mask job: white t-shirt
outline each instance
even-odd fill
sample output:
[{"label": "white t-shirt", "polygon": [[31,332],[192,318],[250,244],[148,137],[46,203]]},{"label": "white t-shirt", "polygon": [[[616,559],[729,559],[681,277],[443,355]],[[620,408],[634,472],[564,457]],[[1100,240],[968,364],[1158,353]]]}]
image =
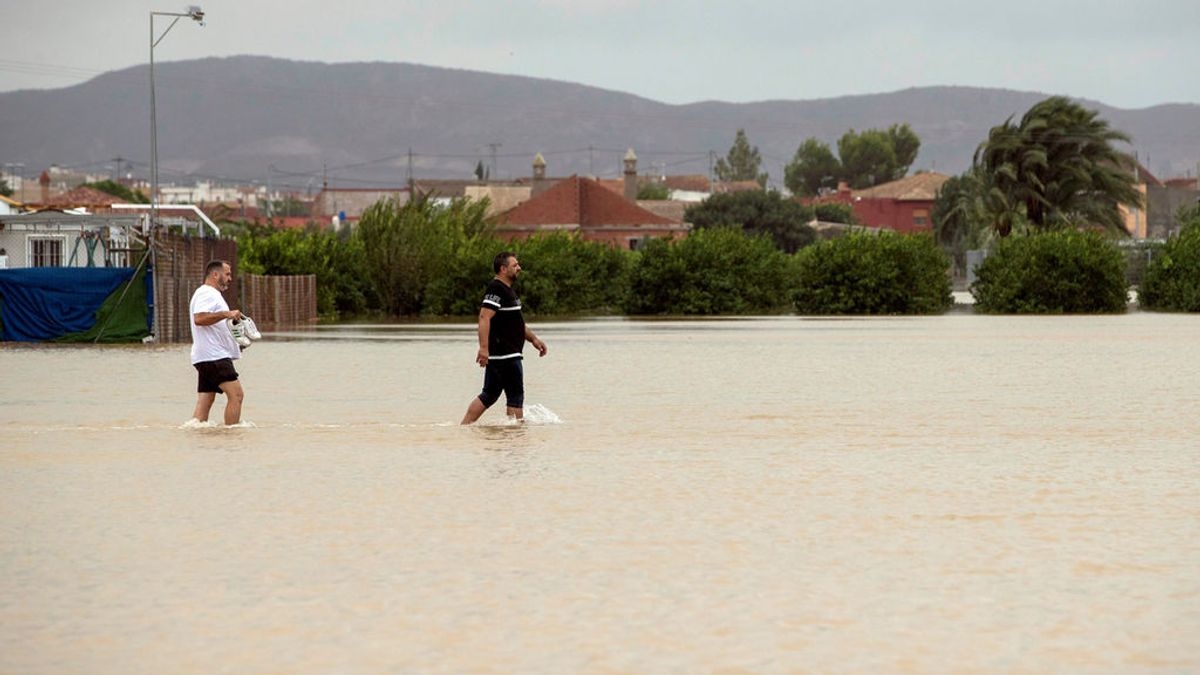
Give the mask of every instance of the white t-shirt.
[{"label": "white t-shirt", "polygon": [[205,283],[196,290],[190,301],[191,327],[193,343],[191,353],[192,364],[218,360],[225,358],[240,359],[240,348],[233,337],[225,320],[206,326],[197,325],[194,320],[196,313],[227,312],[229,308],[220,291]]}]

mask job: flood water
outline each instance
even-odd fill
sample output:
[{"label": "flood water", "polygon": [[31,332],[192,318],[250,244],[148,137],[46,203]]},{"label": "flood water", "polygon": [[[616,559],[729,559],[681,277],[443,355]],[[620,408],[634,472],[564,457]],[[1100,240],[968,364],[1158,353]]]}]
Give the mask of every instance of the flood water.
[{"label": "flood water", "polygon": [[471,324],[335,327],[269,334],[237,364],[246,390],[245,428],[184,428],[196,396],[187,346],[82,348],[0,346],[0,673],[418,672],[1197,672],[1200,655],[1200,317],[1136,313],[1103,317],[989,317],[960,314],[933,318],[536,322],[551,354],[524,361],[530,424],[509,427],[498,405],[473,428],[456,425],[482,382]]}]

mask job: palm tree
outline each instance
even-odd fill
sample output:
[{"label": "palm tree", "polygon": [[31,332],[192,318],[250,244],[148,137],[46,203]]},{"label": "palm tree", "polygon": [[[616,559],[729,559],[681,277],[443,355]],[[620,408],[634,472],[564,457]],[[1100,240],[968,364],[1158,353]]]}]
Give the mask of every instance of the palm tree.
[{"label": "palm tree", "polygon": [[1042,229],[1055,226],[1097,224],[1114,231],[1125,232],[1118,205],[1139,206],[1142,198],[1127,167],[1134,166],[1133,158],[1112,146],[1116,142],[1130,142],[1127,135],[1110,127],[1095,111],[1090,111],[1064,97],[1052,97],[1035,104],[1015,126],[1011,118],[990,130],[988,138],[976,151],[974,165],[991,183],[986,198],[998,235],[1007,236],[1022,215],[1033,228]]},{"label": "palm tree", "polygon": [[964,247],[977,246],[985,240],[987,230],[995,229],[992,210],[988,206],[988,193],[990,186],[987,178],[974,169],[970,169],[963,174],[949,178],[939,189],[931,213],[936,241],[948,250],[961,251]]}]

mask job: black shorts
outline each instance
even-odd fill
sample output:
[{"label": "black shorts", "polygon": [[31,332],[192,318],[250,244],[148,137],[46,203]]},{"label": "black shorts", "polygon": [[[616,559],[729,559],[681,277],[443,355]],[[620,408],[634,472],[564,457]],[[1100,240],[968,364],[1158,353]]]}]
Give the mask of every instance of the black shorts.
[{"label": "black shorts", "polygon": [[522,359],[517,357],[512,359],[490,360],[485,368],[485,372],[483,389],[478,398],[488,408],[499,399],[501,391],[505,392],[507,408],[523,408],[523,400],[524,396]]},{"label": "black shorts", "polygon": [[223,383],[238,380],[238,374],[234,368],[231,357],[213,361],[201,362],[193,364],[198,372],[198,378],[197,393],[223,393],[219,385]]}]

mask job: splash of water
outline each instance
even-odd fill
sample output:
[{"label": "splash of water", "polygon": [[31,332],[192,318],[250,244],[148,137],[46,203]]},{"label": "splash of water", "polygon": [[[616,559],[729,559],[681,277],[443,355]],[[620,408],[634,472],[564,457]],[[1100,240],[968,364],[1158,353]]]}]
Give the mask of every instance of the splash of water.
[{"label": "splash of water", "polygon": [[526,424],[543,425],[550,425],[563,424],[564,422],[556,413],[543,405],[539,404],[532,404],[524,408],[524,418]]}]

